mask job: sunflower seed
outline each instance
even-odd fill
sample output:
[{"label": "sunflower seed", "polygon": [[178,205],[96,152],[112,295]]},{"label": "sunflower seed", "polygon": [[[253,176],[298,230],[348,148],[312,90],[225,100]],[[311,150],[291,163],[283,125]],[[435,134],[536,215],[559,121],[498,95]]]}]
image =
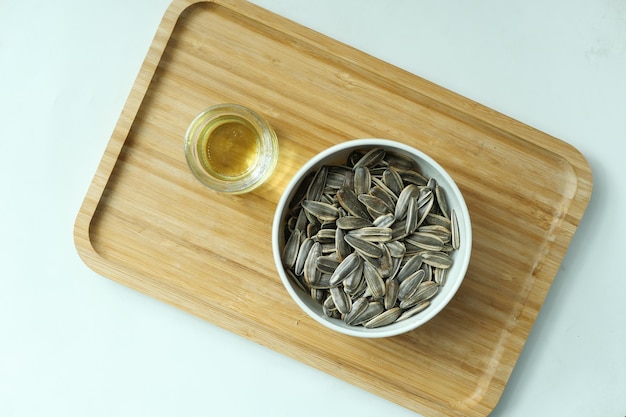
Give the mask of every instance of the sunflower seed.
[{"label": "sunflower seed", "polygon": [[375,165],[383,159],[385,155],[385,151],[381,148],[374,148],[365,153],[358,161],[354,164],[353,169],[355,169],[362,166],[366,167],[370,167]]},{"label": "sunflower seed", "polygon": [[[376,177],[372,177],[372,183],[373,185],[372,189],[377,188],[379,189],[387,195],[388,199],[390,199],[394,202],[394,206],[398,199],[398,196],[383,183],[382,180]],[[377,196],[385,201],[387,201],[388,200],[384,197],[379,195],[375,195]],[[372,191],[369,192],[372,193]]]},{"label": "sunflower seed", "polygon": [[445,285],[446,278],[448,270],[448,269],[435,268],[433,271],[433,281],[439,285],[440,287],[444,285]]},{"label": "sunflower seed", "polygon": [[395,217],[393,214],[389,213],[387,214],[381,215],[374,219],[373,223],[373,226],[387,228],[385,227],[390,227],[395,221]]},{"label": "sunflower seed", "polygon": [[409,200],[416,197],[419,193],[419,188],[413,184],[409,184],[403,189],[398,198],[395,208],[395,215],[396,219],[401,219],[405,216],[408,206]]},{"label": "sunflower seed", "polygon": [[298,255],[295,264],[293,268],[295,275],[299,276],[303,274],[303,269],[310,250],[315,242],[311,238],[306,238],[302,243],[298,252]]},{"label": "sunflower seed", "polygon": [[444,244],[443,240],[435,235],[428,233],[420,232],[416,232],[411,234],[405,238],[405,242],[409,243],[415,246],[424,250],[431,251],[440,251]]},{"label": "sunflower seed", "polygon": [[314,288],[311,288],[310,291],[311,296],[315,302],[319,303],[317,304],[322,304],[326,298],[327,296],[327,290]]},{"label": "sunflower seed", "polygon": [[426,188],[422,188],[419,193],[417,197],[418,203],[418,208],[420,208],[427,204],[430,200],[434,198],[434,194],[433,193],[430,189]]},{"label": "sunflower seed", "polygon": [[414,232],[417,228],[419,217],[419,212],[416,198],[411,198],[408,203],[406,212],[405,233],[408,235]]},{"label": "sunflower seed", "polygon": [[363,277],[364,263],[359,259],[358,264],[351,270],[347,272],[344,278],[341,283],[348,294],[353,295],[358,292],[360,287],[363,282]]},{"label": "sunflower seed", "polygon": [[371,319],[364,324],[364,327],[369,328],[375,328],[384,326],[392,323],[396,321],[399,316],[401,315],[402,311],[399,307],[395,307],[385,311],[377,316]]},{"label": "sunflower seed", "polygon": [[452,264],[452,260],[449,255],[442,252],[426,252],[422,254],[422,258],[423,262],[433,267],[445,269],[450,268]]},{"label": "sunflower seed", "polygon": [[364,323],[368,321],[374,317],[379,315],[384,311],[384,307],[382,303],[377,301],[373,301],[368,303],[367,307],[364,312],[363,312],[353,321],[352,325],[359,325]]},{"label": "sunflower seed", "polygon": [[335,237],[336,233],[336,229],[332,229],[324,228],[320,230],[319,230],[315,236],[314,235],[314,240],[315,240],[321,243],[326,243],[330,242],[334,244]]},{"label": "sunflower seed", "polygon": [[346,234],[344,239],[351,247],[367,256],[374,258],[378,258],[382,256],[382,250],[379,246],[374,243],[370,242],[349,234]]},{"label": "sunflower seed", "polygon": [[319,280],[314,284],[312,284],[308,285],[312,288],[321,289],[328,289],[332,287],[330,284],[330,280],[331,274],[327,273],[321,273],[320,276]]},{"label": "sunflower seed", "polygon": [[371,227],[365,227],[358,229],[352,230],[347,233],[348,236],[353,236],[366,241],[371,242],[387,242],[391,240],[392,234],[392,228],[375,227]]},{"label": "sunflower seed", "polygon": [[335,286],[340,284],[352,270],[353,270],[363,261],[354,253],[349,255],[342,261],[339,264],[335,269],[330,280],[331,285]]},{"label": "sunflower seed", "polygon": [[426,263],[422,263],[420,267],[420,269],[424,271],[425,275],[424,276],[424,280],[422,281],[432,281],[434,276],[434,272],[433,272],[436,268],[435,269],[430,265]]},{"label": "sunflower seed", "polygon": [[418,271],[422,263],[422,259],[421,255],[415,255],[410,257],[398,273],[397,277],[400,282],[404,281],[408,277]]},{"label": "sunflower seed", "polygon": [[424,278],[425,274],[423,270],[419,270],[400,282],[397,296],[400,301],[404,300],[412,296],[418,288]]},{"label": "sunflower seed", "polygon": [[399,283],[397,279],[388,279],[385,283],[385,293],[383,302],[385,309],[389,309],[395,306],[398,295],[399,287]]},{"label": "sunflower seed", "polygon": [[325,192],[330,192],[335,189],[335,191],[343,186],[345,179],[345,174],[338,172],[332,172],[329,170],[326,180],[325,187]]},{"label": "sunflower seed", "polygon": [[285,244],[283,251],[282,257],[284,265],[289,269],[293,268],[296,262],[297,257],[300,246],[302,232],[296,229],[291,235]]},{"label": "sunflower seed", "polygon": [[343,261],[352,251],[350,246],[346,243],[344,238],[346,233],[341,229],[337,228],[335,232],[335,251],[337,256],[340,261]]},{"label": "sunflower seed", "polygon": [[400,316],[395,322],[399,322],[407,319],[426,309],[430,304],[430,301],[426,300],[410,308],[403,311],[403,312]]},{"label": "sunflower seed", "polygon": [[399,195],[404,187],[402,179],[400,175],[396,169],[391,168],[384,171],[382,175],[382,180],[385,185],[392,191],[397,195]]},{"label": "sunflower seed", "polygon": [[434,192],[437,185],[437,181],[433,178],[429,178],[428,183],[427,182],[426,188],[430,189],[433,193]]},{"label": "sunflower seed", "polygon": [[418,229],[422,225],[425,220],[430,213],[434,205],[434,199],[431,193],[431,196],[425,198],[424,201],[418,201],[418,213],[419,219],[417,223]]},{"label": "sunflower seed", "polygon": [[428,179],[415,170],[406,170],[398,169],[399,172],[402,178],[404,183],[406,184],[410,183],[419,186],[426,186],[428,182]]},{"label": "sunflower seed", "polygon": [[315,217],[321,222],[330,221],[334,221],[338,218],[339,214],[337,207],[335,207],[330,204],[319,201],[311,200],[303,200],[302,203],[302,207],[309,213]]},{"label": "sunflower seed", "polygon": [[302,233],[306,232],[307,224],[308,224],[308,220],[306,216],[305,210],[301,209],[298,211],[298,215],[295,222],[294,230],[298,230],[302,232]]},{"label": "sunflower seed", "polygon": [[335,243],[333,242],[318,242],[321,243],[322,250],[322,254],[327,255],[333,253],[337,252],[336,251]]},{"label": "sunflower seed", "polygon": [[392,241],[400,240],[405,238],[407,236],[406,229],[406,219],[402,219],[404,220],[397,220],[393,223],[391,227],[392,229]]},{"label": "sunflower seed", "polygon": [[459,249],[460,245],[460,233],[458,221],[455,210],[451,210],[451,244],[453,249],[455,250]]},{"label": "sunflower seed", "polygon": [[439,208],[444,217],[449,218],[450,218],[449,209],[448,203],[442,188],[437,184],[435,187],[435,194],[438,205]]},{"label": "sunflower seed", "polygon": [[392,272],[393,268],[394,262],[393,258],[389,249],[384,243],[381,247],[383,253],[380,259],[379,269],[383,278],[389,277]]},{"label": "sunflower seed", "polygon": [[373,196],[369,194],[360,194],[357,198],[367,209],[370,215],[375,214],[371,217],[375,218],[392,212],[392,208],[387,205],[383,200],[377,197]]},{"label": "sunflower seed", "polygon": [[370,189],[369,194],[380,199],[389,207],[394,209],[397,201],[397,197],[393,193],[390,189],[386,191],[379,186],[374,186]]},{"label": "sunflower seed", "polygon": [[336,226],[341,229],[348,230],[360,229],[360,228],[372,226],[373,224],[371,221],[365,218],[349,215],[348,216],[340,217],[336,220]]},{"label": "sunflower seed", "polygon": [[403,154],[391,151],[386,153],[385,158],[389,165],[389,166],[399,170],[410,170],[414,168],[416,164],[413,159]]},{"label": "sunflower seed", "polygon": [[385,291],[385,284],[381,274],[377,268],[366,262],[364,264],[363,275],[368,287],[372,294],[372,297],[376,299],[384,297]]},{"label": "sunflower seed", "polygon": [[349,188],[344,187],[337,191],[337,195],[339,203],[349,214],[362,218],[369,219],[370,217],[365,207],[358,199],[356,194]]},{"label": "sunflower seed", "polygon": [[392,257],[397,258],[402,258],[406,252],[406,248],[404,244],[402,242],[395,240],[397,241],[391,241],[386,243],[385,246],[387,246]]},{"label": "sunflower seed", "polygon": [[450,229],[451,224],[450,220],[440,215],[432,213],[429,213],[426,217],[425,222],[426,224],[435,225],[440,225],[449,229]]},{"label": "sunflower seed", "polygon": [[451,241],[451,231],[443,226],[439,225],[424,225],[424,224],[419,227],[417,231],[427,233],[434,235],[438,237],[446,243]]},{"label": "sunflower seed", "polygon": [[431,281],[424,281],[419,285],[417,290],[408,298],[404,300],[401,300],[399,306],[403,309],[407,309],[412,307],[424,301],[430,300],[432,298],[438,293],[439,287],[435,282]]},{"label": "sunflower seed", "polygon": [[322,307],[323,309],[323,313],[328,317],[333,317],[333,312],[338,310],[337,309],[331,296],[328,296],[323,303]]},{"label": "sunflower seed", "polygon": [[306,200],[320,201],[325,186],[328,169],[326,166],[322,166],[316,173],[313,179],[308,188],[306,195]]},{"label": "sunflower seed", "polygon": [[317,283],[320,279],[321,273],[317,268],[317,260],[322,254],[322,247],[319,242],[315,242],[309,251],[306,259],[304,265],[303,272],[305,280],[309,285],[313,285]]},{"label": "sunflower seed", "polygon": [[340,313],[345,314],[349,313],[352,305],[352,300],[345,292],[341,287],[331,287],[329,291],[336,308]]},{"label": "sunflower seed", "polygon": [[350,312],[345,315],[344,319],[345,323],[350,325],[354,323],[354,321],[358,319],[358,317],[366,311],[368,307],[369,303],[368,299],[364,297],[360,297],[353,302]]},{"label": "sunflower seed", "polygon": [[317,257],[316,265],[317,269],[322,273],[333,274],[336,269],[340,263],[336,256],[328,255],[324,256]]},{"label": "sunflower seed", "polygon": [[370,188],[371,181],[371,177],[370,170],[365,166],[359,166],[354,169],[354,190],[356,195],[364,194],[368,192]]}]

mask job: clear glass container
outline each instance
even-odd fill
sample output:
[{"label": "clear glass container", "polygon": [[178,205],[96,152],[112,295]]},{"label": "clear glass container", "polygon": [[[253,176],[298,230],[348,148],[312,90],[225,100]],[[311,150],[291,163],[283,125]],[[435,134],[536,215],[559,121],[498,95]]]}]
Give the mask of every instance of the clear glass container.
[{"label": "clear glass container", "polygon": [[211,189],[222,192],[237,194],[248,192],[256,188],[269,178],[276,166],[278,158],[278,141],[275,132],[263,118],[249,108],[236,104],[220,104],[207,109],[194,118],[186,132],[184,142],[184,152],[189,168],[198,180]]}]

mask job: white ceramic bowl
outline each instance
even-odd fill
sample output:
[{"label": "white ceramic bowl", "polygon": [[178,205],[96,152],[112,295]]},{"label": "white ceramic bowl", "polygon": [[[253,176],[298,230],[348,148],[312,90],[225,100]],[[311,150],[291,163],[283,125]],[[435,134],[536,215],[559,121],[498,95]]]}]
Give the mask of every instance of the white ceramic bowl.
[{"label": "white ceramic bowl", "polygon": [[[297,172],[288,185],[278,203],[273,221],[272,238],[274,260],[281,279],[291,297],[306,313],[323,326],[343,334],[366,338],[378,338],[394,336],[416,329],[437,315],[452,299],[464,279],[470,259],[472,244],[472,232],[469,212],[461,192],[449,174],[433,159],[417,149],[398,142],[382,139],[357,139],[332,146],[312,158]],[[389,325],[370,329],[359,326],[346,325],[342,320],[329,318],[322,312],[322,306],[312,299],[311,295],[303,290],[288,277],[281,258],[285,241],[284,227],[290,203],[304,178],[309,174],[318,170],[321,166],[334,164],[345,165],[348,157],[355,150],[365,150],[377,147],[406,155],[415,160],[422,174],[428,178],[434,178],[444,191],[450,209],[454,209],[457,216],[460,234],[460,248],[452,252],[453,265],[448,269],[445,283],[440,289],[438,294],[432,299],[429,307],[412,317]]]}]

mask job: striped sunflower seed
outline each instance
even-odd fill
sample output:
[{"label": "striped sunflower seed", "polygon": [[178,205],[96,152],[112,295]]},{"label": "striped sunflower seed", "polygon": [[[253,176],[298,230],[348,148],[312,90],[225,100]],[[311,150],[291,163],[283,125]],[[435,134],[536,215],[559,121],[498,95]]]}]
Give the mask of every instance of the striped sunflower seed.
[{"label": "striped sunflower seed", "polygon": [[438,268],[446,269],[452,267],[452,260],[450,256],[442,252],[426,252],[422,254],[422,258],[423,262],[433,267]]},{"label": "striped sunflower seed", "polygon": [[383,200],[377,197],[373,196],[369,194],[361,194],[356,198],[364,205],[368,211],[372,218],[376,218],[380,216],[385,214],[392,213],[392,207],[388,206]]},{"label": "striped sunflower seed", "polygon": [[301,276],[303,273],[304,265],[309,253],[311,248],[315,242],[310,238],[306,238],[300,246],[294,267],[293,268],[294,273],[298,276]]},{"label": "striped sunflower seed", "polygon": [[336,286],[340,284],[346,277],[350,272],[357,268],[362,261],[356,253],[351,253],[342,261],[338,265],[333,272],[330,281],[331,285]]},{"label": "striped sunflower seed", "polygon": [[354,190],[357,195],[368,193],[370,188],[371,182],[371,176],[369,168],[366,166],[359,166],[354,169]]},{"label": "striped sunflower seed", "polygon": [[348,234],[345,235],[344,240],[352,247],[356,250],[365,255],[369,257],[376,258],[380,258],[383,253],[381,248],[376,244],[352,235]]},{"label": "striped sunflower seed", "polygon": [[335,306],[338,311],[343,314],[348,314],[352,306],[352,300],[345,292],[342,287],[331,287],[329,291]]},{"label": "striped sunflower seed", "polygon": [[311,200],[303,200],[302,203],[302,207],[309,213],[315,217],[321,222],[330,221],[335,221],[339,216],[338,208],[330,204],[319,201]]},{"label": "striped sunflower seed", "polygon": [[322,273],[333,274],[336,269],[340,263],[336,256],[328,255],[324,256],[321,256],[317,258],[316,266],[318,270]]},{"label": "striped sunflower seed", "polygon": [[417,290],[412,294],[412,296],[404,300],[400,301],[400,308],[407,309],[412,307],[418,304],[431,299],[438,293],[439,287],[435,282],[431,281],[424,281],[419,285]]},{"label": "striped sunflower seed", "polygon": [[325,187],[326,180],[328,169],[326,166],[322,166],[316,173],[307,191],[306,195],[306,199],[314,201],[320,201],[322,195]]},{"label": "striped sunflower seed", "polygon": [[440,251],[443,247],[444,243],[442,239],[435,235],[429,233],[419,232],[415,232],[406,237],[405,241],[417,247],[427,251]]},{"label": "striped sunflower seed", "polygon": [[383,302],[385,309],[389,309],[395,306],[398,296],[399,287],[399,283],[397,279],[392,278],[385,281],[385,293]]},{"label": "striped sunflower seed", "polygon": [[460,233],[458,221],[455,210],[452,210],[451,213],[451,244],[453,249],[455,250],[459,249],[460,245]]},{"label": "striped sunflower seed", "polygon": [[430,301],[426,300],[408,309],[404,310],[397,320],[395,322],[399,322],[407,319],[425,310],[430,305]]},{"label": "striped sunflower seed", "polygon": [[357,196],[352,189],[344,187],[337,191],[338,202],[349,214],[366,219],[370,219],[370,216],[365,206],[359,201]]},{"label": "striped sunflower seed", "polygon": [[417,197],[419,194],[419,188],[413,184],[409,184],[403,189],[398,198],[395,208],[395,215],[396,219],[402,219],[405,217],[408,206],[410,199]]},{"label": "striped sunflower seed", "polygon": [[285,244],[283,251],[282,258],[284,265],[290,269],[294,268],[298,254],[300,246],[302,233],[298,230],[294,230],[294,231],[289,238]]},{"label": "striped sunflower seed", "polygon": [[397,195],[399,195],[404,187],[404,185],[401,177],[397,170],[393,168],[389,168],[383,172],[382,176],[382,180],[385,185]]},{"label": "striped sunflower seed", "polygon": [[349,231],[347,235],[356,237],[363,240],[371,242],[387,242],[391,240],[392,234],[392,228],[375,227],[371,227],[365,227]]},{"label": "striped sunflower seed", "polygon": [[350,312],[345,315],[344,319],[345,323],[350,325],[354,323],[354,321],[358,319],[358,317],[366,311],[368,307],[369,303],[368,299],[364,297],[360,297],[353,302]]},{"label": "striped sunflower seed", "polygon": [[443,215],[444,217],[449,218],[450,218],[449,208],[445,194],[442,188],[437,184],[435,187],[435,194],[438,206],[440,211]]},{"label": "striped sunflower seed", "polygon": [[422,282],[426,273],[422,270],[419,270],[405,279],[400,283],[398,291],[397,298],[401,301],[405,300],[411,297],[417,290],[419,286]]},{"label": "striped sunflower seed", "polygon": [[378,301],[373,301],[368,303],[367,307],[364,312],[363,312],[353,321],[353,325],[360,325],[368,321],[374,317],[379,315],[384,311],[384,307],[382,303]]},{"label": "striped sunflower seed", "polygon": [[347,230],[351,230],[358,229],[365,227],[373,226],[373,223],[368,219],[356,216],[348,215],[349,216],[339,217],[336,221],[336,226],[341,229]]},{"label": "striped sunflower seed", "polygon": [[378,299],[383,297],[385,293],[385,284],[380,271],[369,263],[364,263],[363,275],[367,284],[367,286],[371,293],[373,298]]},{"label": "striped sunflower seed", "polygon": [[369,328],[375,328],[384,326],[392,323],[396,321],[399,316],[401,315],[402,311],[399,307],[394,307],[390,309],[383,312],[377,316],[371,319],[364,324],[364,327]]},{"label": "striped sunflower seed", "polygon": [[317,268],[317,260],[322,254],[322,245],[318,242],[314,242],[313,246],[310,249],[304,264],[303,272],[305,280],[309,285],[313,285],[317,283],[320,279],[321,273]]},{"label": "striped sunflower seed", "polygon": [[362,166],[367,167],[371,167],[375,165],[381,161],[385,157],[385,153],[384,149],[380,148],[373,148],[367,152],[354,164],[353,169],[355,169]]}]

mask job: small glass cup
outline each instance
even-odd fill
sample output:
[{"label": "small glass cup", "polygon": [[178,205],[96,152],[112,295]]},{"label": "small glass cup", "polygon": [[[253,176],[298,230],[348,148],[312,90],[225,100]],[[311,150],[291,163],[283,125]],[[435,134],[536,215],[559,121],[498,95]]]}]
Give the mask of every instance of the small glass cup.
[{"label": "small glass cup", "polygon": [[278,158],[278,141],[275,132],[263,118],[249,108],[236,104],[220,104],[211,107],[196,116],[187,129],[184,142],[184,152],[189,168],[198,180],[213,190],[234,194],[246,193],[256,188],[269,178],[276,166]]}]

